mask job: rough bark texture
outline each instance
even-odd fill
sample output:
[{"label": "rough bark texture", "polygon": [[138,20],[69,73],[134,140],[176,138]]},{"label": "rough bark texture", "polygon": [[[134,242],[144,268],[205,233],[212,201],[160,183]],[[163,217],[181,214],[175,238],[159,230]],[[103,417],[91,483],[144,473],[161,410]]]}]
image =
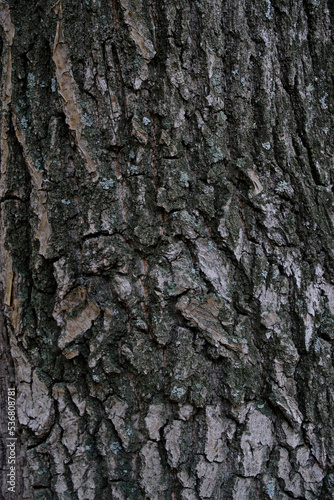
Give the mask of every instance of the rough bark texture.
[{"label": "rough bark texture", "polygon": [[8,346],[15,371],[18,422],[25,451],[20,474],[28,479],[18,485],[17,498],[89,500],[306,499],[330,500],[334,494],[334,356],[333,131],[333,31],[334,9],[332,0],[66,0],[0,1],[2,78],[1,167],[2,274],[6,330],[3,337],[1,375],[8,384]]}]

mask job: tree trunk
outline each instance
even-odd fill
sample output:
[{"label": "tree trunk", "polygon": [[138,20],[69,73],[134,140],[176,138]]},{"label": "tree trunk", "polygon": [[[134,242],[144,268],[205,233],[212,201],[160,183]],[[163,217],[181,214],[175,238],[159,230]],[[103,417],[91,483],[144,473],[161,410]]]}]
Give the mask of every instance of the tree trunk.
[{"label": "tree trunk", "polygon": [[333,2],[329,0],[200,0],[33,0],[0,0],[2,93],[1,162],[2,283],[4,296],[4,329],[1,338],[2,472],[7,475],[7,387],[16,387],[16,493],[3,480],[2,498],[104,500],[288,499],[329,500],[334,497],[334,358],[333,129]]}]

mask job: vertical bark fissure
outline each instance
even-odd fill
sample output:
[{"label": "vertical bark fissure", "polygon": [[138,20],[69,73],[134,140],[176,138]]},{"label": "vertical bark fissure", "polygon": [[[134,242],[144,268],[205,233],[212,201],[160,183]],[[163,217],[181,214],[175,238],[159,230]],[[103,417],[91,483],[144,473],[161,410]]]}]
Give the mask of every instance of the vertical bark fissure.
[{"label": "vertical bark fissure", "polygon": [[17,486],[17,498],[151,500],[249,499],[330,498],[334,495],[333,369],[334,284],[332,258],[333,205],[332,89],[331,4],[326,0],[249,2],[121,0],[58,1],[27,5],[23,0],[0,2],[2,34],[1,210],[2,284],[6,331],[2,334],[1,392],[15,380],[17,392],[17,419],[22,435],[17,467],[23,471]]}]

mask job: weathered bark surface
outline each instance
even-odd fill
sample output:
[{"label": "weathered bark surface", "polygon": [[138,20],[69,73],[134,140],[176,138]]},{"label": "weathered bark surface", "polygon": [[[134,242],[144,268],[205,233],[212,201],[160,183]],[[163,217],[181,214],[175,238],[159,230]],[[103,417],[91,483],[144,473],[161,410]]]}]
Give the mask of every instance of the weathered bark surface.
[{"label": "weathered bark surface", "polygon": [[329,0],[198,0],[52,0],[0,0],[2,81],[1,165],[2,277],[8,342],[15,371],[18,417],[24,446],[28,480],[16,498],[55,499],[183,499],[332,499],[334,494],[334,397],[333,342],[334,338],[333,147],[333,2]]}]

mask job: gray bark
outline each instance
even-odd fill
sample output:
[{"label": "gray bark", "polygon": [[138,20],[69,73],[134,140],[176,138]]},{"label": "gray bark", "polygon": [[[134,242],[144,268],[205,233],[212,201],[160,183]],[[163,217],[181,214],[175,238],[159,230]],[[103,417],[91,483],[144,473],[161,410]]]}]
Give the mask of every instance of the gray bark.
[{"label": "gray bark", "polygon": [[[2,498],[109,500],[287,499],[328,500],[334,497],[334,395],[333,342],[334,338],[333,195],[333,2],[329,0],[202,0],[74,0],[45,1],[0,0],[2,121],[1,126],[1,276],[4,298],[1,362],[1,406],[5,409],[6,387],[16,382],[18,427],[17,492],[9,497],[3,481]],[[6,474],[5,445],[1,447],[2,469]],[[5,415],[2,411],[2,445],[6,434]]]}]

